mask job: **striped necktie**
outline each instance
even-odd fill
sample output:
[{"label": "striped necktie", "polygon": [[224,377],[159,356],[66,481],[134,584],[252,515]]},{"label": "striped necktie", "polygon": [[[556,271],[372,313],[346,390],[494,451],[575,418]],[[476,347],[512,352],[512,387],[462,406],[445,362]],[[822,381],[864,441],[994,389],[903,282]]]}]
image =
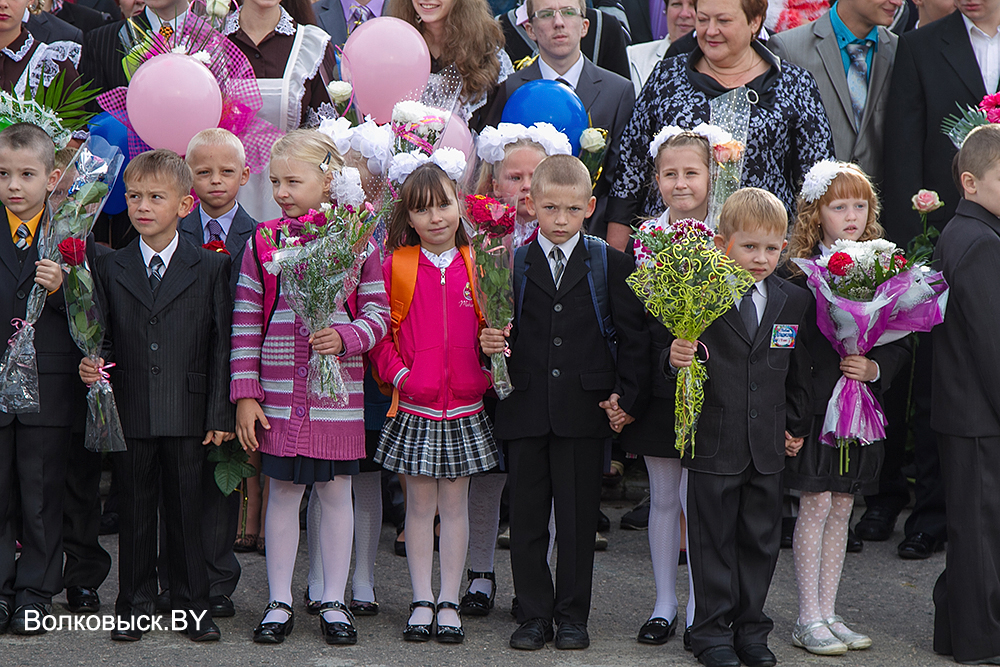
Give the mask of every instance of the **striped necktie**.
[{"label": "striped necktie", "polygon": [[867,41],[862,44],[855,43],[847,44],[845,48],[850,58],[850,65],[847,72],[848,90],[855,119],[855,127],[860,128],[866,102],[868,89],[868,76],[867,55],[871,44]]},{"label": "striped necktie", "polygon": [[150,259],[149,266],[150,273],[149,277],[149,281],[152,292],[155,294],[161,282],[164,263],[162,259],[159,255],[155,255]]},{"label": "striped necktie", "polygon": [[30,237],[30,230],[26,224],[22,223],[17,229],[15,233],[16,237],[15,245],[18,250],[26,250],[29,246],[28,238]]}]

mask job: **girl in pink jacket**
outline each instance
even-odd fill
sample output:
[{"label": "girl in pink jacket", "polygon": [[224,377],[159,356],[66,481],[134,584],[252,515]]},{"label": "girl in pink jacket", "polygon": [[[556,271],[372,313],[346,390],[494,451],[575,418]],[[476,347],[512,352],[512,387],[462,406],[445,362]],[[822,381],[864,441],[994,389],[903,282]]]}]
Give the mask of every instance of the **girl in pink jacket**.
[{"label": "girl in pink jacket", "polygon": [[[375,461],[406,478],[406,551],[414,594],[404,640],[423,642],[432,638],[432,622],[437,619],[436,639],[443,643],[461,643],[465,637],[458,614],[459,592],[468,544],[468,476],[494,468],[499,460],[490,422],[484,413],[482,398],[491,385],[491,374],[482,367],[478,340],[479,324],[468,261],[468,241],[461,224],[456,186],[439,166],[430,162],[416,168],[401,185],[400,196],[391,220],[386,245],[392,253],[382,265],[389,302],[406,301],[412,287],[408,310],[392,337],[384,338],[369,354],[381,379],[392,383],[398,393],[398,412],[385,423]],[[440,551],[441,591],[434,605],[431,583],[435,511],[441,518]]]}]

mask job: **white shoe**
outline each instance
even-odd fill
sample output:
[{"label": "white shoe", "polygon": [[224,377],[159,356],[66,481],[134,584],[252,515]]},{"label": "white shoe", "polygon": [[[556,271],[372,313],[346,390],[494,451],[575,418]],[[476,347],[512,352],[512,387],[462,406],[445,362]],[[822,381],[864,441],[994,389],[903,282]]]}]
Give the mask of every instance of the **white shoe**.
[{"label": "white shoe", "polygon": [[[833,635],[847,646],[849,650],[862,650],[871,647],[872,641],[870,637],[853,631],[848,628],[840,616],[835,615],[823,620]],[[848,631],[842,633],[832,626],[839,623]]]},{"label": "white shoe", "polygon": [[805,625],[795,624],[792,635],[793,645],[804,649],[813,654],[829,656],[846,654],[848,650],[848,646],[835,636],[828,638],[817,638],[814,631],[828,627],[824,621],[816,621]]}]

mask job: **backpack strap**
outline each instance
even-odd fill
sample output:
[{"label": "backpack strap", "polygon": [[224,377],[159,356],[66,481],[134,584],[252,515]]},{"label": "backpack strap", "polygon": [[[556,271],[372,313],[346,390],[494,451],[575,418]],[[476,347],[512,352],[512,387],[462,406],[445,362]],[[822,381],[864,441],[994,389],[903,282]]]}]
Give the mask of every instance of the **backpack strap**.
[{"label": "backpack strap", "polygon": [[[389,298],[390,304],[390,333],[394,344],[398,352],[399,346],[399,332],[401,325],[407,314],[414,295],[420,254],[420,245],[400,247],[392,253],[391,281]],[[399,387],[392,386],[392,401],[386,417],[394,417],[398,411],[399,399]]]},{"label": "backpack strap", "polygon": [[536,43],[530,38],[522,25],[518,25],[516,16],[515,16],[517,7],[510,9],[507,13],[507,17],[510,22],[524,42],[533,56],[538,54],[538,48]]},{"label": "backpack strap", "polygon": [[596,65],[599,61],[601,47],[603,27],[603,12],[599,9],[595,8],[594,35],[594,48],[592,56],[592,62]]},{"label": "backpack strap", "polygon": [[607,343],[613,358],[617,363],[617,336],[611,312],[607,274],[607,245],[602,239],[585,234],[582,239],[591,258],[586,263],[589,269],[588,279],[596,315],[600,326],[601,332]]},{"label": "backpack strap", "polygon": [[280,292],[280,283],[279,276],[272,274],[265,269],[262,254],[273,244],[265,232],[269,232],[275,244],[280,241],[281,219],[259,223],[252,238],[252,249],[259,276],[261,280],[264,320],[262,328],[262,338],[266,336],[271,322],[275,313]]}]

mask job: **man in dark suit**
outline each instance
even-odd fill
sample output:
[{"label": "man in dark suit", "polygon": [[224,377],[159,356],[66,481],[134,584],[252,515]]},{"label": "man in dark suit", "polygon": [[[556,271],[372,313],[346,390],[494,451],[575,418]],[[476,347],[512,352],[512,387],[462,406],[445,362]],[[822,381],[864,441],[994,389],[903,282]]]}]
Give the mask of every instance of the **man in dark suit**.
[{"label": "man in dark suit", "polygon": [[118,13],[111,15],[80,4],[64,1],[58,9],[52,10],[53,5],[50,1],[46,10],[50,12],[56,17],[81,30],[83,34],[113,21],[117,18]]},{"label": "man in dark suit", "polygon": [[[945,206],[927,215],[929,223],[940,230],[953,215],[961,197],[952,176],[952,161],[957,149],[940,128],[943,120],[969,106],[975,107],[986,94],[997,91],[997,73],[986,69],[988,51],[997,49],[996,43],[984,47],[984,62],[979,61],[972,42],[995,34],[1000,23],[1000,0],[981,2],[958,0],[958,11],[918,30],[905,33],[899,41],[887,105],[884,149],[883,220],[889,239],[903,246],[922,231],[919,215],[912,209],[911,198],[920,188],[937,191]],[[916,476],[914,509],[905,526],[905,537],[898,550],[901,558],[926,558],[943,547],[946,536],[945,499],[938,448],[929,421],[932,364],[930,338],[923,334],[917,347],[913,381],[915,414],[913,421]],[[870,503],[866,515],[879,509],[875,517],[891,532],[896,516],[908,500],[909,494],[903,474],[887,466],[876,503]]]},{"label": "man in dark suit", "polygon": [[32,37],[46,44],[50,44],[57,41],[68,41],[83,44],[83,33],[81,29],[48,12],[44,12],[37,14],[30,14],[25,26]]},{"label": "man in dark suit", "polygon": [[[592,127],[606,129],[608,146],[602,174],[594,189],[597,205],[587,224],[587,232],[603,238],[606,234],[605,209],[620,151],[619,140],[632,112],[635,97],[633,87],[630,80],[595,65],[581,53],[581,38],[588,33],[589,21],[583,17],[582,1],[575,17],[567,17],[562,14],[563,0],[529,0],[527,4],[532,16],[525,28],[538,45],[539,57],[533,64],[512,74],[505,83],[507,97],[526,82],[543,78],[558,81],[573,88],[587,110]],[[538,18],[538,12],[542,12],[547,18]]]},{"label": "man in dark suit", "polygon": [[[586,168],[575,157],[560,155],[544,159],[534,173],[527,207],[539,217],[539,237],[520,251],[525,269],[515,293],[522,294],[510,340],[510,376],[516,391],[497,406],[496,436],[510,443],[511,560],[521,625],[510,638],[511,648],[536,651],[553,638],[552,621],[558,624],[554,645],[559,649],[582,649],[590,645],[587,630],[605,443],[613,434],[601,402],[608,402],[627,413],[638,413],[648,385],[648,338],[641,304],[624,282],[633,267],[630,258],[581,233],[585,215],[595,205]],[[555,586],[547,562],[549,508],[554,504],[559,555]],[[601,291],[617,337],[617,360],[594,311]],[[483,334],[484,352],[503,350],[504,334],[492,328]]]},{"label": "man in dark suit", "polygon": [[701,343],[710,353],[705,363],[708,375],[693,448],[681,457],[688,472],[688,524],[689,556],[696,600],[694,621],[690,628],[692,651],[706,667],[773,666],[776,660],[766,643],[774,622],[762,611],[779,552],[783,471],[787,432],[800,440],[811,430],[810,357],[798,338],[811,301],[808,291],[772,275],[784,244],[788,216],[782,203],[773,194],[749,187],[734,193],[722,208],[716,246],[753,275],[757,282],[739,303],[711,324],[697,342],[674,340],[669,353],[670,370],[691,365]]},{"label": "man in dark suit", "polygon": [[934,259],[951,289],[946,320],[932,331],[934,345],[931,426],[937,434],[946,493],[948,545],[946,567],[934,587],[934,650],[964,664],[1000,664],[1000,619],[996,612],[996,601],[1000,595],[1000,583],[996,575],[1000,562],[1000,535],[995,524],[1000,508],[1000,493],[997,487],[1000,457],[1000,354],[995,340],[1000,320],[995,288],[1000,252],[1000,191],[996,185],[1000,168],[1000,127],[989,125],[972,131],[959,154],[958,168],[965,196],[939,238]]},{"label": "man in dark suit", "polygon": [[319,0],[313,6],[318,26],[330,34],[332,43],[336,45],[343,45],[354,28],[372,18],[382,16],[387,8],[389,0]]},{"label": "man in dark suit", "polygon": [[[162,494],[167,531],[171,607],[186,612],[188,637],[195,641],[216,641],[221,636],[209,613],[209,586],[200,526],[203,520],[202,487],[205,447],[233,438],[235,414],[229,399],[229,335],[232,313],[229,257],[196,247],[178,236],[176,223],[191,210],[191,171],[172,151],[154,150],[135,157],[124,172],[130,216],[141,237],[118,252],[97,259],[96,273],[107,322],[106,346],[117,364],[111,377],[129,450],[116,455],[122,501],[120,510],[118,626],[111,632],[112,640],[138,641],[146,628],[135,619],[155,612],[158,488]],[[96,372],[92,362],[83,360],[79,373],[85,382],[92,381]]]}]

